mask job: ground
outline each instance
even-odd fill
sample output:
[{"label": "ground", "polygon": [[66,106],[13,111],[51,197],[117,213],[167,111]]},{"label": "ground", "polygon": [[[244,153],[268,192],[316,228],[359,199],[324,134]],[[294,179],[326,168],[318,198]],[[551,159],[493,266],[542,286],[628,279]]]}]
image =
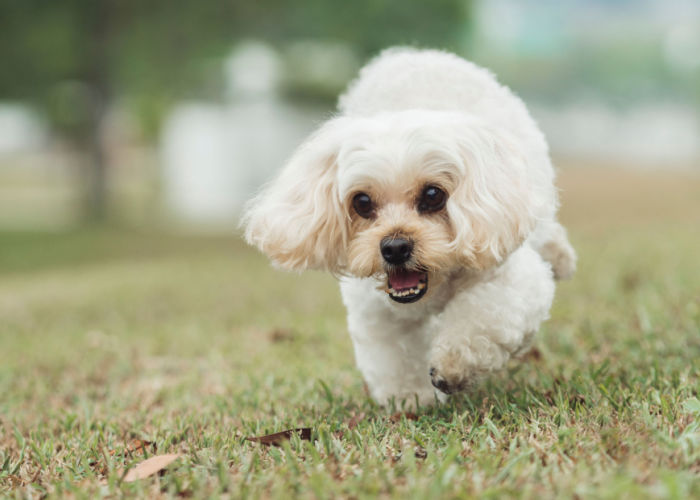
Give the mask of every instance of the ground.
[{"label": "ground", "polygon": [[[378,408],[367,397],[354,363],[337,286],[331,277],[318,273],[286,274],[271,269],[266,260],[235,238],[194,238],[152,231],[109,229],[56,233],[0,232],[0,495],[113,496],[349,497],[690,498],[700,493],[700,177],[680,174],[637,173],[579,168],[561,171],[562,218],[580,255],[579,271],[573,280],[559,285],[551,318],[538,334],[535,352],[477,390],[444,406],[412,414]],[[165,472],[127,483],[123,472],[152,454],[181,453]],[[310,427],[310,442],[295,436],[277,448],[244,439],[298,427]]]}]

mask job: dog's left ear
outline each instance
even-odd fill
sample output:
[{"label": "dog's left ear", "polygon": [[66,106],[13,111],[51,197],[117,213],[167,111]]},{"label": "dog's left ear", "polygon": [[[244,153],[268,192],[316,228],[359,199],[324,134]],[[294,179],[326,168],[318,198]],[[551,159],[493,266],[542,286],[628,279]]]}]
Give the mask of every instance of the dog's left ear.
[{"label": "dog's left ear", "polygon": [[336,158],[347,127],[348,118],[335,118],[327,122],[296,150],[279,175],[257,196],[248,204],[243,220],[246,240],[269,256],[274,263],[283,268],[291,270],[318,269],[337,271],[342,265],[347,236],[347,230],[343,205],[338,193]]},{"label": "dog's left ear", "polygon": [[530,175],[527,156],[516,140],[501,131],[473,124],[466,124],[464,128],[455,132],[461,163],[459,181],[447,204],[447,208],[455,233],[453,244],[467,266],[479,269],[485,269],[497,264],[521,244],[534,227],[536,220],[536,189]]}]

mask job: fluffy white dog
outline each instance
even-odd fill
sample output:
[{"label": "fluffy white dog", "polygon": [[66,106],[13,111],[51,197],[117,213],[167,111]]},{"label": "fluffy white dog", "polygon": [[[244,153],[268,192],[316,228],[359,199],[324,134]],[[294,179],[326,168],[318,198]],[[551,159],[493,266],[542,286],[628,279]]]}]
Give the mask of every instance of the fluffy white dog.
[{"label": "fluffy white dog", "polygon": [[381,404],[402,401],[427,405],[465,388],[527,351],[541,322],[548,318],[557,278],[567,278],[574,272],[576,257],[563,228],[555,219],[558,202],[546,141],[520,99],[496,81],[491,73],[455,55],[439,51],[396,48],[387,50],[369,63],[339,101],[339,114],[325,123],[295,152],[278,177],[250,202],[244,218],[246,239],[286,270],[325,269],[339,277],[357,362],[374,399]]}]

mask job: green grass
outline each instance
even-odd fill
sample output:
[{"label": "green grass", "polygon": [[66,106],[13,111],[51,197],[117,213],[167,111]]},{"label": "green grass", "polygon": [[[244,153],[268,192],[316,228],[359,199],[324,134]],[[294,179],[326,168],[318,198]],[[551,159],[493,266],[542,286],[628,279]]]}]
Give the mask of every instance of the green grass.
[{"label": "green grass", "polygon": [[[319,273],[285,274],[272,270],[265,259],[234,238],[201,238],[111,230],[50,234],[0,233],[0,494],[11,496],[106,496],[356,497],[679,498],[700,497],[700,183],[697,178],[620,174],[611,179],[599,172],[573,171],[562,174],[563,215],[581,259],[575,280],[560,284],[551,317],[537,337],[538,356],[495,376],[483,387],[444,406],[419,412],[416,420],[376,407],[366,396],[354,362],[337,287],[332,278]],[[154,442],[147,454],[182,453],[165,473],[132,483],[123,483],[121,470],[143,460],[140,452],[123,452],[134,437]],[[293,439],[279,448],[265,447],[244,439],[295,427],[312,427],[312,442]],[[628,194],[621,201],[614,186]]]}]

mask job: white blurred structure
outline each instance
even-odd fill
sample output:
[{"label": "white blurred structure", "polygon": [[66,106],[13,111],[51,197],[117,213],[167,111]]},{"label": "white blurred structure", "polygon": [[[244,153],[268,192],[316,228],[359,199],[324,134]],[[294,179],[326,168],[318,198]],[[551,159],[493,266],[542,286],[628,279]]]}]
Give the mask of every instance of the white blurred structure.
[{"label": "white blurred structure", "polygon": [[[614,66],[620,53],[605,55],[609,47],[637,47],[638,52],[624,52],[643,59],[650,48],[659,52],[660,58],[658,72],[664,71],[680,80],[697,75],[700,70],[700,2],[696,0],[626,0],[620,1],[560,0],[480,0],[475,3],[474,51],[498,74],[505,70],[514,81],[530,71],[565,67],[580,48],[587,48],[602,61],[607,57],[607,64]],[[690,167],[700,171],[700,111],[696,101],[676,100],[661,87],[656,93],[643,91],[654,83],[631,74],[628,83],[630,93],[641,92],[642,97],[614,101],[589,82],[563,81],[559,82],[564,99],[549,99],[541,94],[538,103],[525,99],[548,139],[553,154],[574,158],[580,163],[590,162],[617,163],[630,166],[664,168]],[[541,61],[549,63],[538,67]],[[534,61],[533,70],[528,66]]]},{"label": "white blurred structure", "polygon": [[23,105],[8,103],[0,103],[0,155],[10,155],[34,152],[46,147],[48,135],[45,124],[31,109]]},{"label": "white blurred structure", "polygon": [[184,103],[176,107],[165,122],[160,144],[166,202],[170,210],[183,221],[208,226],[222,224],[230,227],[246,200],[281,166],[292,151],[324,116],[318,111],[304,109],[290,105],[279,96],[278,87],[281,77],[281,63],[279,57],[271,48],[259,43],[246,43],[238,46],[226,62],[227,101],[223,104],[200,102]]},{"label": "white blurred structure", "polygon": [[546,135],[553,153],[565,157],[607,164],[619,162],[623,165],[645,168],[652,167],[680,168],[696,165],[700,162],[700,117],[689,108],[667,103],[648,103],[626,110],[616,110],[599,102],[580,102],[558,107],[530,105],[530,109]]}]

